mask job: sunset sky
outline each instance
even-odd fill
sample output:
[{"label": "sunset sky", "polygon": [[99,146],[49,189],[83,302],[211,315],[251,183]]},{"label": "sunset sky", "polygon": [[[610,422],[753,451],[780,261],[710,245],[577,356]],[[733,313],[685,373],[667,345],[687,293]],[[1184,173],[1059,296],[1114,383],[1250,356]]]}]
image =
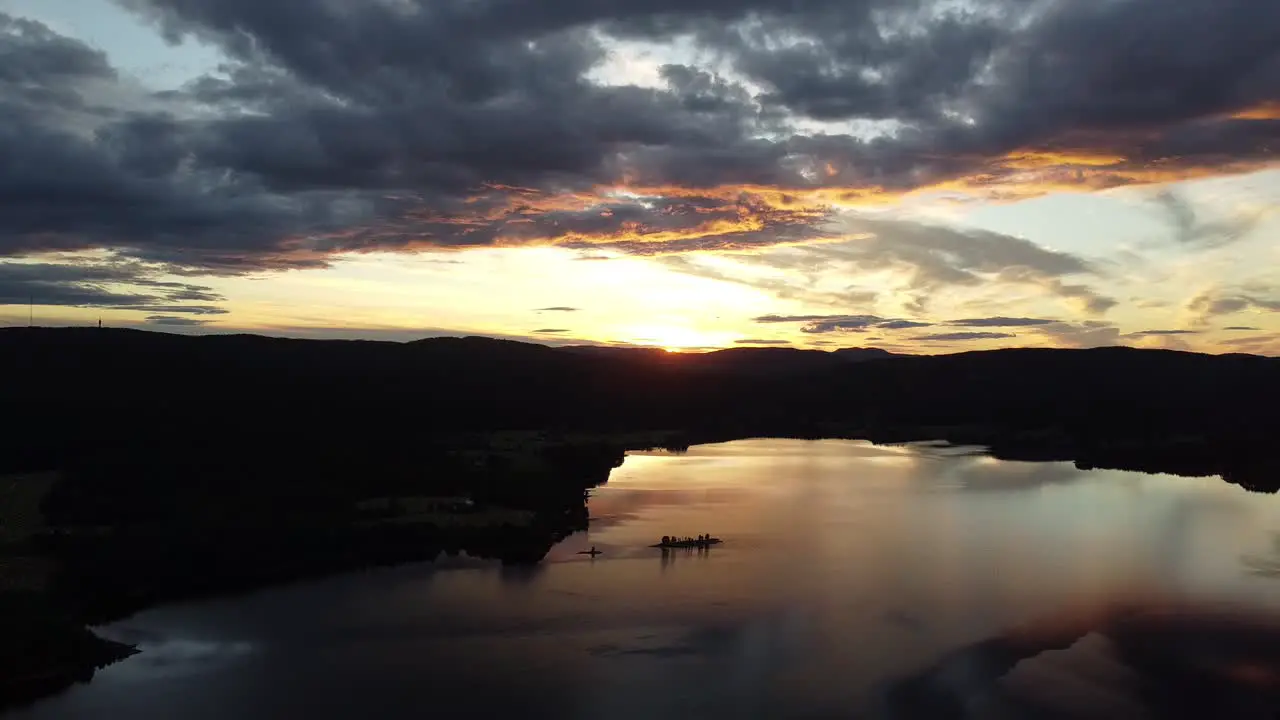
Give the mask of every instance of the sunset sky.
[{"label": "sunset sky", "polygon": [[687,349],[760,345],[824,348],[871,346],[918,354],[999,347],[1124,345],[1280,354],[1280,2],[1264,0],[105,0],[0,0],[0,325],[97,324],[180,331],[394,339],[475,333],[550,343],[625,343]]}]

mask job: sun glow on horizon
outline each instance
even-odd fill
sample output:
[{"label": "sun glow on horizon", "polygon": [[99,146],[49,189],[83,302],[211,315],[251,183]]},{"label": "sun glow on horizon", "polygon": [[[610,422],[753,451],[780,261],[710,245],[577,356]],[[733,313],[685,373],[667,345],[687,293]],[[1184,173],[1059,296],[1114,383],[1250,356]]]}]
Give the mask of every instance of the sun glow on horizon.
[{"label": "sun glow on horizon", "polygon": [[619,339],[632,344],[654,346],[671,353],[702,349],[727,347],[732,341],[730,334],[721,332],[705,331],[686,326],[672,324],[670,325],[643,325],[626,328],[620,335]]}]

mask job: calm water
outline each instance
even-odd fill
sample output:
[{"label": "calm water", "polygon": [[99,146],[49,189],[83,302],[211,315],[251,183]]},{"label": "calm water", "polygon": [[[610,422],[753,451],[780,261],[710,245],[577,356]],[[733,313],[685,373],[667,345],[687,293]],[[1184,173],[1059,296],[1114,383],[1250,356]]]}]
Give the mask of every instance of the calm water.
[{"label": "calm water", "polygon": [[[894,679],[926,669],[946,654],[1027,623],[1080,615],[1113,602],[1280,608],[1280,581],[1249,572],[1244,558],[1263,565],[1273,557],[1272,531],[1280,531],[1280,497],[1250,494],[1218,480],[1078,470],[1067,464],[1010,463],[942,447],[878,448],[859,442],[755,440],[694,448],[685,455],[633,454],[591,498],[592,530],[562,542],[534,571],[507,571],[486,563],[406,567],[270,590],[239,598],[156,609],[104,629],[105,635],[140,643],[145,652],[99,673],[94,682],[13,716],[21,718],[201,719],[498,717],[541,718],[814,718],[859,716]],[[645,547],[664,534],[696,535],[707,531],[727,541],[708,552],[663,552]],[[593,544],[606,553],[594,561],[575,552]],[[1242,676],[1232,657],[1213,660]]]}]

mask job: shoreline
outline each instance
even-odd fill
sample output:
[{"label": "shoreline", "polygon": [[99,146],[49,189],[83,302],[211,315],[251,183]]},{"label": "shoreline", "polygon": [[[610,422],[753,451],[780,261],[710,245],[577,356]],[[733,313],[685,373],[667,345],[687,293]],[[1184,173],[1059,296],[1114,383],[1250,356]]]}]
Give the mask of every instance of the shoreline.
[{"label": "shoreline", "polygon": [[[247,563],[199,584],[187,584],[175,568],[175,554],[161,555],[141,550],[158,546],[172,528],[152,528],[150,532],[120,533],[104,544],[101,536],[87,536],[94,546],[108,545],[108,550],[86,551],[84,540],[44,533],[32,542],[42,556],[59,558],[62,566],[38,597],[27,597],[27,608],[11,614],[10,626],[27,626],[27,646],[52,650],[43,669],[26,667],[27,675],[8,673],[0,688],[0,711],[47,697],[92,679],[97,670],[138,653],[137,648],[98,637],[89,626],[120,620],[143,610],[172,602],[230,596],[242,592],[377,567],[420,562],[462,552],[514,564],[538,563],[550,547],[586,524],[585,490],[607,481],[608,472],[620,465],[628,452],[657,449],[679,451],[692,446],[761,437],[860,440],[879,445],[936,442],[981,447],[995,459],[1035,462],[1074,462],[1078,467],[1218,477],[1251,491],[1276,492],[1275,486],[1256,481],[1247,470],[1258,457],[1223,457],[1223,448],[1193,437],[1150,443],[1112,441],[1091,447],[1064,434],[1037,430],[1012,433],[974,426],[909,426],[871,430],[817,425],[803,432],[669,431],[618,436],[619,442],[590,441],[589,462],[567,461],[581,476],[580,514],[563,501],[534,510],[493,511],[480,517],[504,518],[500,525],[432,515],[356,523],[346,527],[293,527],[274,534],[255,535],[244,528],[227,529],[201,546],[189,545],[183,549],[205,553],[206,564],[270,546],[271,553],[255,553],[256,566]],[[76,604],[75,598],[98,597],[96,605]],[[1267,476],[1266,466],[1259,463],[1257,477]],[[507,521],[521,517],[521,527]],[[189,569],[189,558],[178,556]]]}]

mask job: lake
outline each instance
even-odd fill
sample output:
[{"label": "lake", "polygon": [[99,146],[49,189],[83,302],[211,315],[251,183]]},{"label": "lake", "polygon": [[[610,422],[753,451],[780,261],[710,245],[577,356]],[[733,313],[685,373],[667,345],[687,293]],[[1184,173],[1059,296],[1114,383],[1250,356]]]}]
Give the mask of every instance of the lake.
[{"label": "lake", "polygon": [[[1228,608],[1264,619],[1280,608],[1280,581],[1267,573],[1280,559],[1272,533],[1280,530],[1280,497],[1249,493],[1219,480],[1076,469],[1070,464],[1000,462],[969,449],[927,444],[884,448],[851,441],[752,440],[691,448],[686,454],[633,453],[590,498],[591,530],[563,541],[535,568],[513,569],[462,558],[308,582],[226,599],[156,608],[100,630],[106,636],[140,644],[143,653],[99,672],[93,682],[12,715],[23,720],[90,718],[161,719],[510,717],[529,718],[828,718],[876,712],[911,718],[911,710],[884,705],[893,683],[914,675],[933,687],[967,688],[983,681],[972,673],[955,681],[952,666],[970,668],[968,647],[1011,630],[1095,623],[1107,607]],[[1059,675],[1038,687],[1075,698],[1086,690],[1062,666],[1115,689],[1103,704],[1133,708],[1133,669],[1115,659],[1117,644],[1087,630],[1040,658],[1090,656],[1040,671],[1028,662],[999,686],[1015,696],[1039,672]],[[1194,626],[1188,634],[1159,635],[1206,673],[1241,681],[1245,694],[1266,695],[1279,676],[1257,648],[1240,649]],[[646,547],[664,534],[723,537],[724,544],[705,551],[662,551]],[[593,545],[605,553],[594,559],[576,553]]]}]

